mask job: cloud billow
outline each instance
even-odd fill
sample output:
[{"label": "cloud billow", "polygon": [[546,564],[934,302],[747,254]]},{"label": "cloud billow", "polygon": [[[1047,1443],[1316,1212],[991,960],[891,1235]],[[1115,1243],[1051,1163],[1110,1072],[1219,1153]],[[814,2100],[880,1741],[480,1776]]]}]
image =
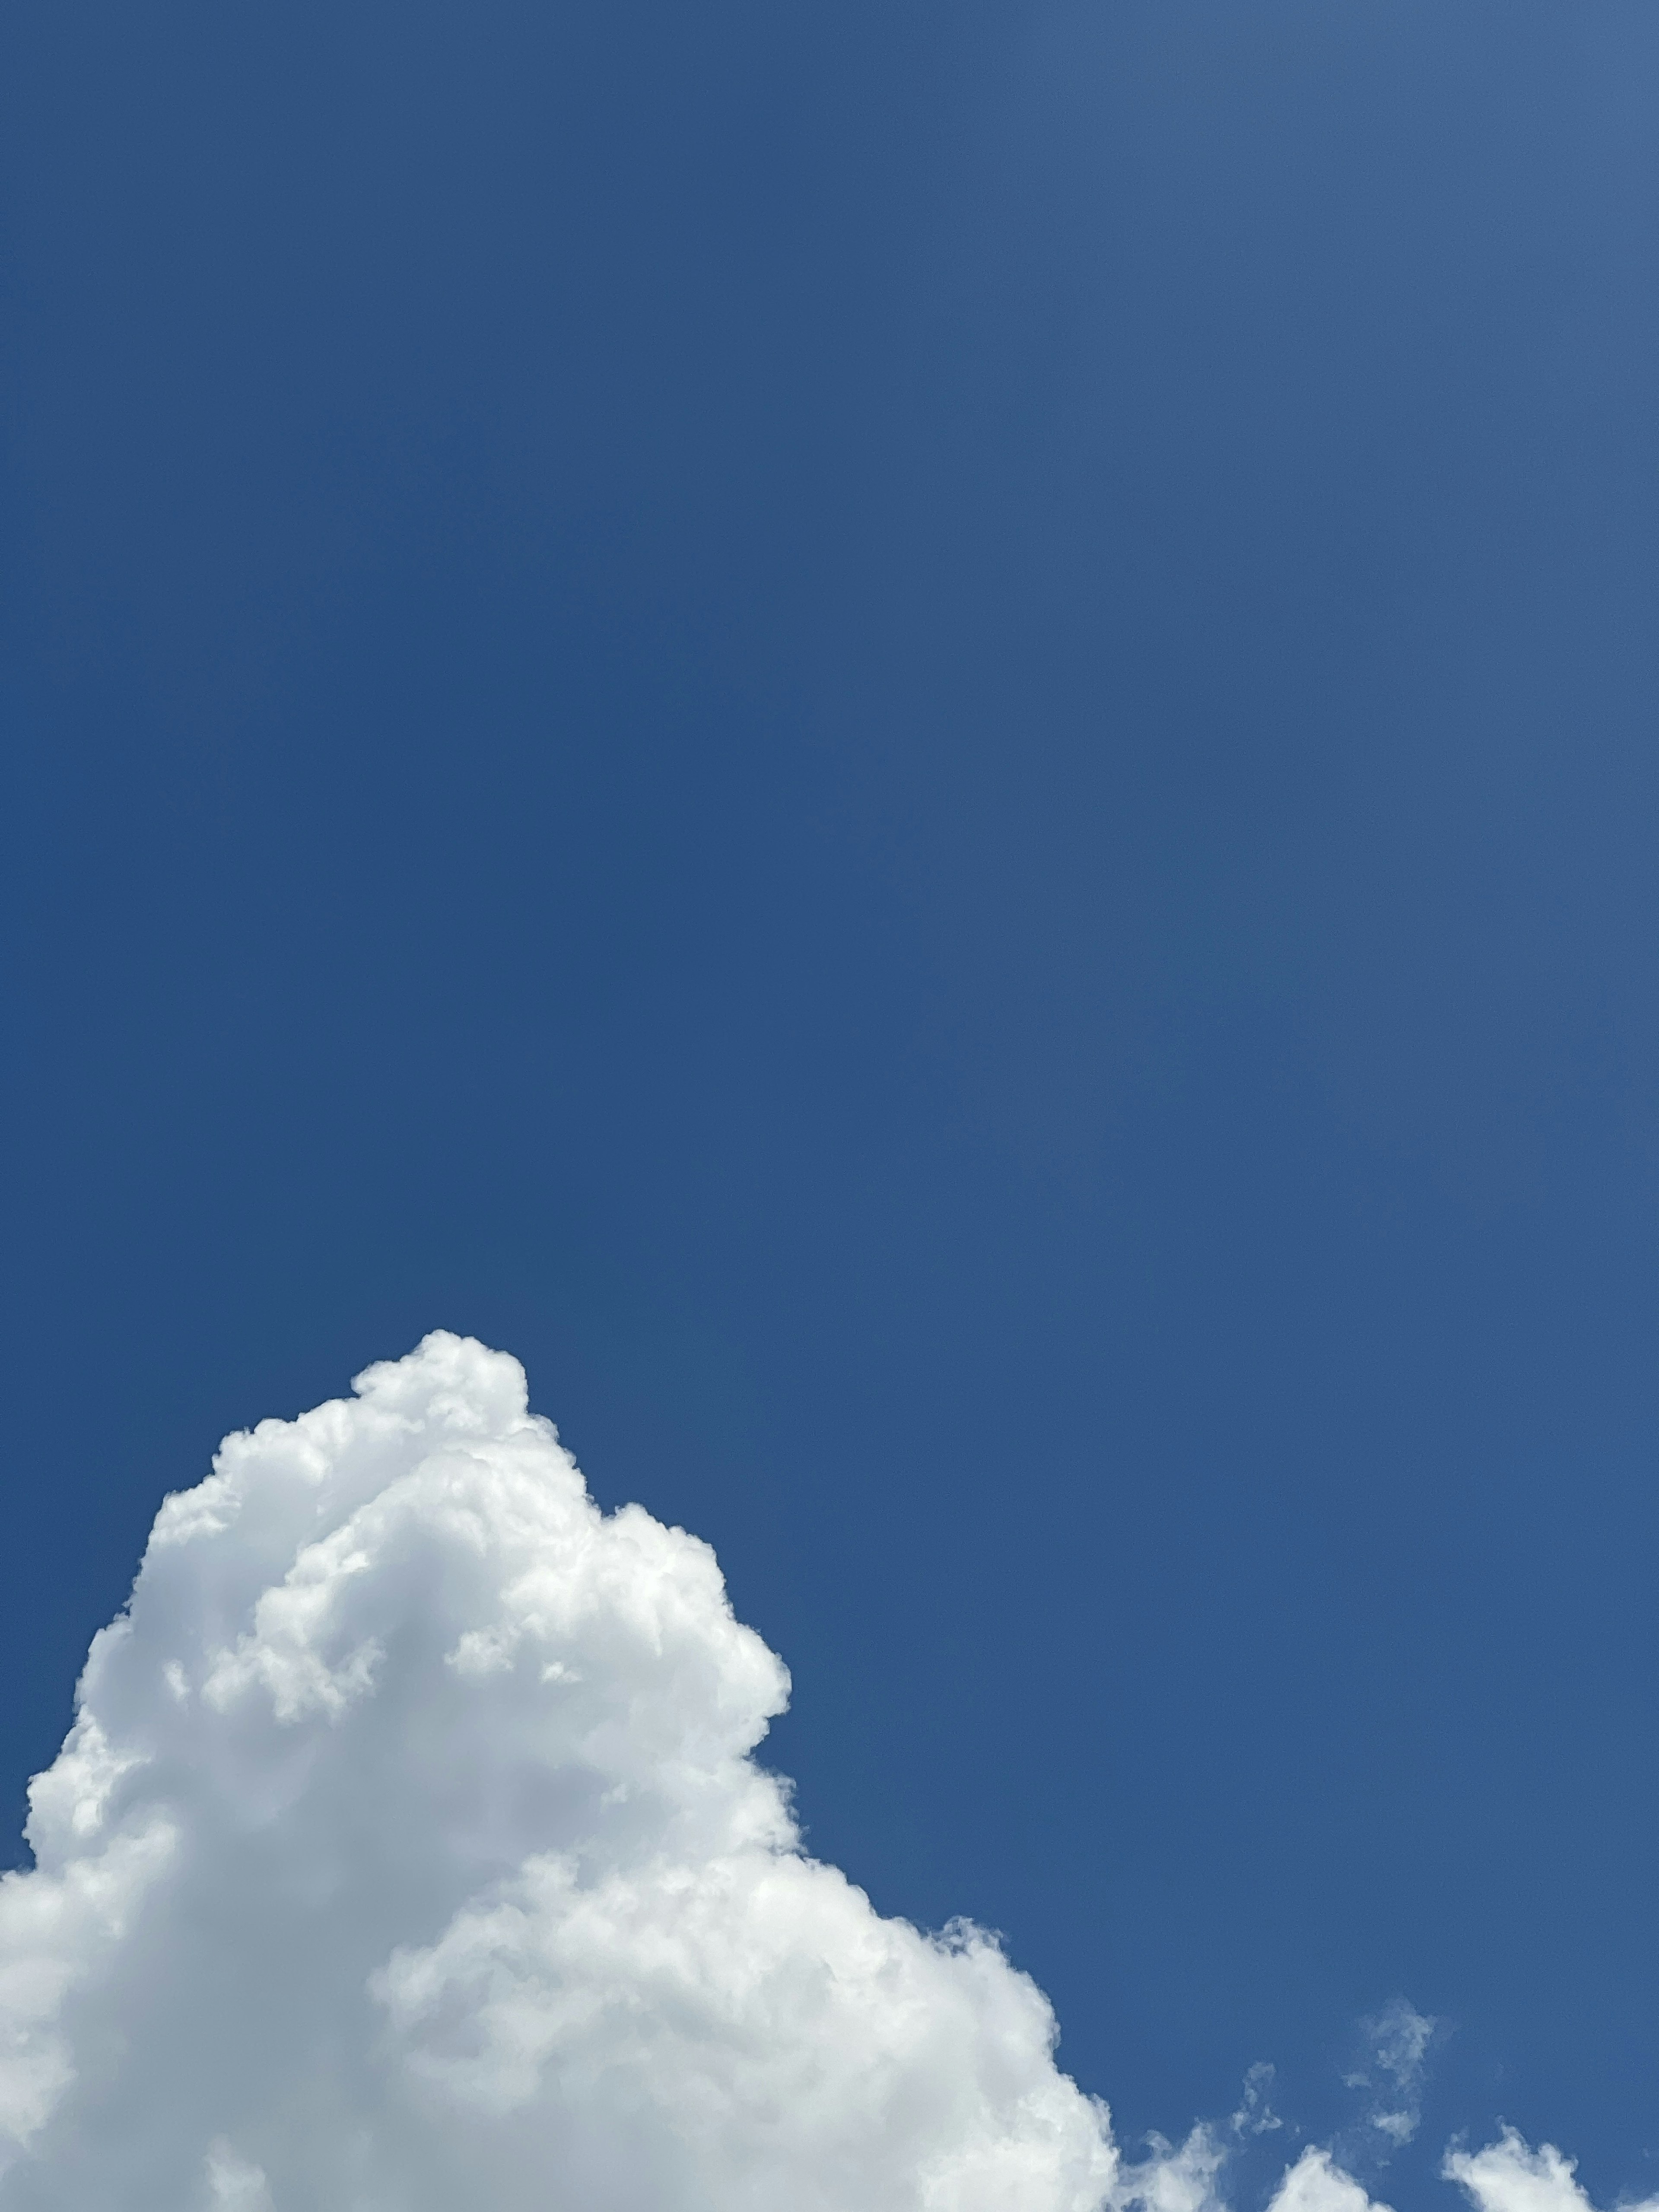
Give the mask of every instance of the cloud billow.
[{"label": "cloud billow", "polygon": [[[1050,2008],[986,1934],[961,1923],[934,1937],[878,1914],[840,1872],[803,1854],[784,1786],[751,1756],[788,1694],[781,1662],[732,1615],[713,1553],[634,1505],[602,1516],[549,1424],[530,1414],[515,1361],[442,1333],[358,1378],[356,1397],[228,1438],[208,1480],[163,1504],[128,1609],[94,1640],[64,1751],[30,1789],[34,1867],[0,1881],[0,2212],[1096,2212],[1139,2201],[1158,2212],[1199,2212],[1213,2200],[1221,2153],[1206,2130],[1135,2166],[1120,2159],[1105,2110],[1055,2068]],[[1365,2194],[1320,2152],[1306,2153],[1280,2188],[1280,2212],[1366,2212]],[[1532,2157],[1509,2138],[1455,2172],[1486,2212],[1522,2212],[1503,2161]]]}]

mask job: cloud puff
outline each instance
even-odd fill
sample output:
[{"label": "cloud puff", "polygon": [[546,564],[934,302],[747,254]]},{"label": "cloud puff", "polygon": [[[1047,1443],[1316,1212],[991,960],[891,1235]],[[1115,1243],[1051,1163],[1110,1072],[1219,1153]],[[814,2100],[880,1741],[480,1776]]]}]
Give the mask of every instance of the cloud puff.
[{"label": "cloud puff", "polygon": [[1330,2153],[1322,2148],[1310,2148],[1287,2172],[1273,2202],[1271,2212],[1390,2212],[1387,2206],[1374,2205],[1363,2187],[1335,2165]]},{"label": "cloud puff", "polygon": [[[784,1785],[752,1757],[789,1688],[781,1662],[732,1615],[712,1552],[634,1505],[602,1516],[549,1424],[531,1415],[515,1361],[442,1333],[357,1378],[356,1398],[228,1438],[208,1480],[164,1502],[127,1610],[94,1640],[63,1752],[30,1786],[33,1868],[0,1879],[0,2212],[1216,2212],[1224,2140],[1204,2127],[1132,2164],[1119,2156],[1103,2107],[1055,2069],[1050,2008],[988,1935],[963,1923],[934,1937],[879,1915],[840,1872],[803,1854]],[[1486,2212],[1585,2212],[1568,2166],[1510,2138],[1449,2168]],[[1373,2212],[1362,2188],[1314,2149],[1285,2174],[1271,2212]],[[1274,2127],[1264,2068],[1249,2077],[1232,2138]]]},{"label": "cloud puff", "polygon": [[[1566,2158],[1553,2145],[1546,2144],[1534,2153],[1514,2130],[1504,2129],[1498,2141],[1474,2154],[1455,2150],[1447,2156],[1443,2170],[1446,2178],[1462,2184],[1480,2212],[1591,2212],[1590,2201],[1576,2179],[1576,2162]],[[1659,2197],[1627,2209],[1627,2212],[1659,2212]]]}]

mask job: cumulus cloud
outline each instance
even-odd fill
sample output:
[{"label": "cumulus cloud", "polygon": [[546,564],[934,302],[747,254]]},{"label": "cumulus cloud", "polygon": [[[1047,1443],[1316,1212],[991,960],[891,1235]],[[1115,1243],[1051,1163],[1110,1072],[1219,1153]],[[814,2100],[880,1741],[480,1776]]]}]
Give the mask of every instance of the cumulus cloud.
[{"label": "cumulus cloud", "polygon": [[1274,2197],[1271,2212],[1390,2212],[1387,2206],[1374,2205],[1363,2187],[1335,2164],[1330,2154],[1322,2148],[1310,2148],[1287,2172]]},{"label": "cumulus cloud", "polygon": [[[804,1854],[786,1790],[753,1756],[789,1689],[783,1665],[732,1613],[712,1553],[635,1505],[602,1516],[510,1358],[442,1333],[357,1378],[355,1398],[228,1438],[207,1480],[162,1504],[127,1609],[94,1641],[62,1753],[30,1787],[32,1867],[0,1880],[0,2212],[1214,2212],[1225,2149],[1210,2129],[1125,2160],[1102,2106],[1056,2069],[1050,2008],[988,1935],[964,1923],[933,1936],[879,1915],[841,1872]],[[1579,2212],[1583,2203],[1514,2194],[1531,2154],[1510,2140],[1453,2168],[1484,2212]],[[1286,2173],[1272,2212],[1370,2212],[1364,2191],[1316,2150]],[[1275,2126],[1257,2069],[1227,2141]]]},{"label": "cumulus cloud", "polygon": [[[1455,2149],[1447,2156],[1443,2171],[1446,2178],[1462,2185],[1480,2212],[1591,2212],[1590,2201],[1576,2179],[1576,2164],[1547,2142],[1534,2152],[1513,2129],[1504,2129],[1498,2141],[1474,2154]],[[1627,2212],[1659,2212],[1659,2197],[1627,2209]]]},{"label": "cumulus cloud", "polygon": [[988,1936],[963,1923],[933,1937],[878,1914],[842,1874],[802,1854],[784,1787],[751,1756],[789,1688],[781,1662],[732,1615],[713,1553],[635,1506],[603,1516],[548,1423],[531,1416],[516,1362],[442,1334],[359,1378],[355,1399],[228,1438],[208,1480],[162,1505],[127,1612],[94,1640],[64,1752],[31,1788],[33,1868],[0,1882],[0,2202],[14,2209],[421,2212],[793,2208],[793,2212],[1085,2212],[1172,2184],[1190,2212],[1201,2156],[1121,2165],[1103,2109],[1054,2067],[1050,2008]]}]

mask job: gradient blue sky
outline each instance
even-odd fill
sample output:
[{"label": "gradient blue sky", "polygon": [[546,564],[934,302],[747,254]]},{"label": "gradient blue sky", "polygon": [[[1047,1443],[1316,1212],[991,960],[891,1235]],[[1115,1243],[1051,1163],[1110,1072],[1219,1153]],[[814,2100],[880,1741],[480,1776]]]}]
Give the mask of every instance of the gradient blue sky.
[{"label": "gradient blue sky", "polygon": [[0,1761],[8,1805],[57,1746],[86,1638],[120,1601],[159,1495],[197,1479],[222,1430],[311,1404],[441,1325],[514,1350],[605,1501],[635,1497],[715,1543],[739,1607],[792,1664],[797,1701],[775,1738],[811,1836],[890,1912],[990,1922],[1055,2000],[1066,2063],[1134,2135],[1232,2109],[1247,2066],[1273,2061],[1280,2110],[1316,2136],[1354,2118],[1355,2020],[1401,1993],[1442,2020],[1419,2144],[1368,2181],[1402,2207],[1456,2202],[1432,2172],[1448,2136],[1504,2118],[1577,2154],[1594,2195],[1659,2189],[1654,1345],[1659,1243],[1659,16],[1632,0],[60,0],[12,10],[3,43],[7,1286]]}]

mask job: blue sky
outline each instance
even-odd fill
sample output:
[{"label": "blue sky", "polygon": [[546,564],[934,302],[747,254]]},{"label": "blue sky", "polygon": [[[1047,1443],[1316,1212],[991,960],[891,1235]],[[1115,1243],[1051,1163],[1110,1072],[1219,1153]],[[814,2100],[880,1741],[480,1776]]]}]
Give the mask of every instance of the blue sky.
[{"label": "blue sky", "polygon": [[1446,2141],[1508,2122],[1576,2155],[1595,2201],[1658,2191],[1654,1537],[1659,443],[1659,26],[1636,4],[909,4],[476,0],[476,5],[67,3],[14,11],[4,33],[4,645],[9,1434],[0,1759],[12,1803],[58,1747],[88,1638],[121,1603],[161,1493],[196,1481],[225,1430],[311,1406],[440,1326],[510,1349],[606,1505],[634,1498],[714,1545],[740,1613],[790,1664],[795,1702],[771,1739],[810,1840],[890,1914],[992,1925],[1055,2003],[1064,2063],[1134,2138],[1231,2111],[1254,2063],[1304,2141],[1358,2126],[1363,2021],[1399,1996],[1438,2020],[1418,2142],[1361,2179],[1401,2208],[1457,2201],[1436,2173]]}]

